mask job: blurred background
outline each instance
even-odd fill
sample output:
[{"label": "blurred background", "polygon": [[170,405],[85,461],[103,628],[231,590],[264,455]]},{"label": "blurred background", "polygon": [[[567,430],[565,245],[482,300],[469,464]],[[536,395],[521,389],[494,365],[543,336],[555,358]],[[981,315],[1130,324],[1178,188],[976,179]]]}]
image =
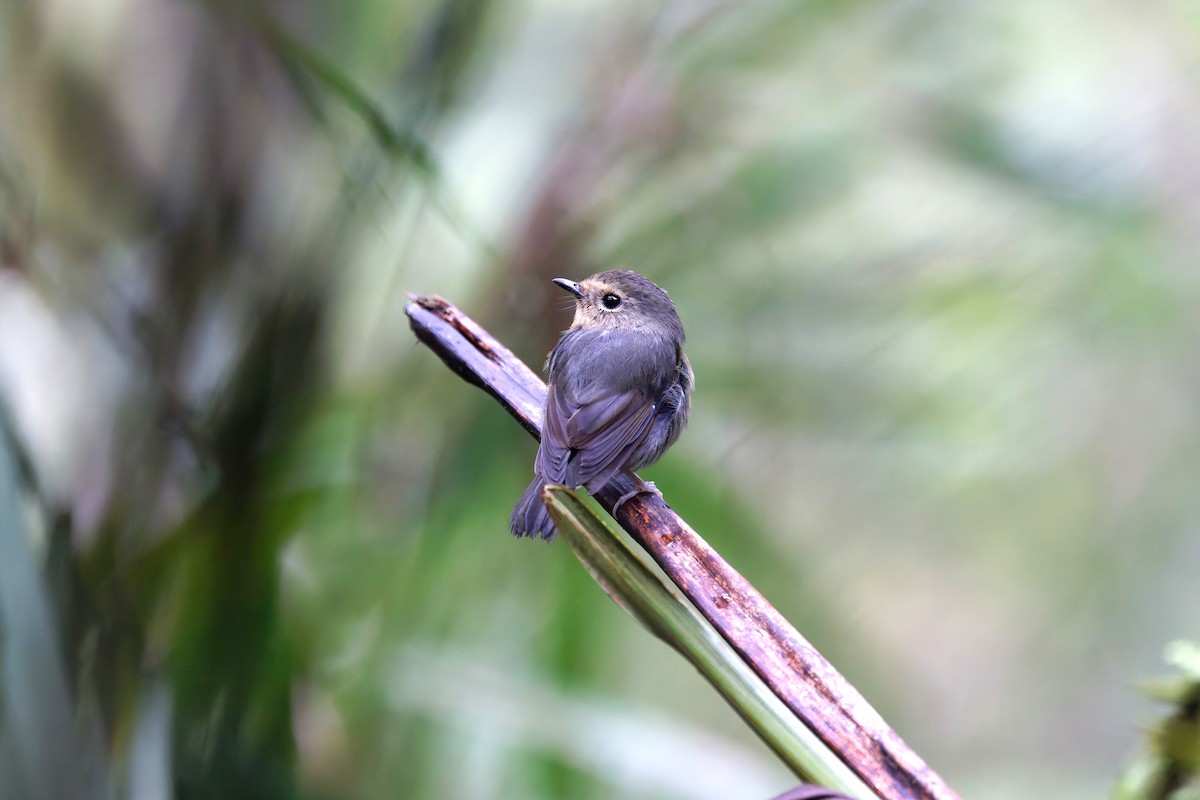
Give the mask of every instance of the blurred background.
[{"label": "blurred background", "polygon": [[766,798],[796,783],[691,669],[611,604],[564,546],[510,539],[507,514],[529,478],[536,444],[488,397],[458,380],[408,331],[405,293],[438,293],[459,305],[536,368],[570,316],[550,278],[631,266],[667,288],[682,312],[698,384],[690,430],[645,477],[806,635],[965,798],[1103,797],[1159,710],[1135,693],[1133,679],[1158,672],[1167,642],[1200,633],[1200,314],[1200,10],[1191,2],[630,2],[7,0],[0,4],[0,797],[8,798]]}]

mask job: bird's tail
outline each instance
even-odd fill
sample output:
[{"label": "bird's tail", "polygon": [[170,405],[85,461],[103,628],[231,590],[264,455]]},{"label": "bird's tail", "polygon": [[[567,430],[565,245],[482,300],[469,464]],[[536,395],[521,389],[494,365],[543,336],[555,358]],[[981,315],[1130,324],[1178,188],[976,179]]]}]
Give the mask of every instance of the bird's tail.
[{"label": "bird's tail", "polygon": [[538,537],[551,542],[558,534],[540,494],[545,483],[541,475],[536,475],[514,508],[510,520],[510,529],[513,536],[520,537]]}]

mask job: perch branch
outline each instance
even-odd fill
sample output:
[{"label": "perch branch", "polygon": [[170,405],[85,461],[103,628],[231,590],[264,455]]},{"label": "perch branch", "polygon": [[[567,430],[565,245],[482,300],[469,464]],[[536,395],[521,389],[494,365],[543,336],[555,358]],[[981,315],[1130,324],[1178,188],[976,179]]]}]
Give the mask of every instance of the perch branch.
[{"label": "perch branch", "polygon": [[[639,494],[623,504],[614,518],[645,549],[686,596],[776,694],[829,747],[884,800],[958,800],[958,796],[902,740],[847,680],[773,608],[749,582],[730,566],[685,521],[654,494]],[[540,439],[546,388],[541,379],[501,343],[443,298],[412,297],[406,308],[414,334],[460,376],[490,393],[528,431]],[[615,501],[634,487],[631,478],[622,475],[597,494],[597,500],[610,514]]]}]

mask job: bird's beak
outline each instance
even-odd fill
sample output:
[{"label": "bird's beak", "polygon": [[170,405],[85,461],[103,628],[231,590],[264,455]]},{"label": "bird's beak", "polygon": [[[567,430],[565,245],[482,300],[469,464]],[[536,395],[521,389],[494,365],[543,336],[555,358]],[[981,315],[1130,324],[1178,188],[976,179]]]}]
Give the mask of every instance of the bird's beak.
[{"label": "bird's beak", "polygon": [[561,288],[575,296],[577,298],[581,298],[583,294],[581,289],[579,283],[563,278],[556,278],[552,281]]}]

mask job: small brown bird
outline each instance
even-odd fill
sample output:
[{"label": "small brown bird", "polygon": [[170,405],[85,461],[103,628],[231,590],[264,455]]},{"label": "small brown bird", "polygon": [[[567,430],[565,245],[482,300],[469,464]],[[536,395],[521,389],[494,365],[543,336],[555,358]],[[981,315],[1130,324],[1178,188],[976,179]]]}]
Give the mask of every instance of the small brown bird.
[{"label": "small brown bird", "polygon": [[[676,309],[666,292],[643,276],[628,270],[609,270],[577,282],[557,277],[553,282],[576,297],[574,320],[547,358],[548,391],[542,437],[535,463],[535,477],[513,510],[509,525],[513,535],[553,539],[557,533],[540,495],[547,483],[586,488],[593,495],[620,473],[653,464],[677,438],[688,420],[694,376],[682,349],[686,337]],[[619,500],[616,507],[641,491],[657,491],[652,483],[645,483]]]}]

